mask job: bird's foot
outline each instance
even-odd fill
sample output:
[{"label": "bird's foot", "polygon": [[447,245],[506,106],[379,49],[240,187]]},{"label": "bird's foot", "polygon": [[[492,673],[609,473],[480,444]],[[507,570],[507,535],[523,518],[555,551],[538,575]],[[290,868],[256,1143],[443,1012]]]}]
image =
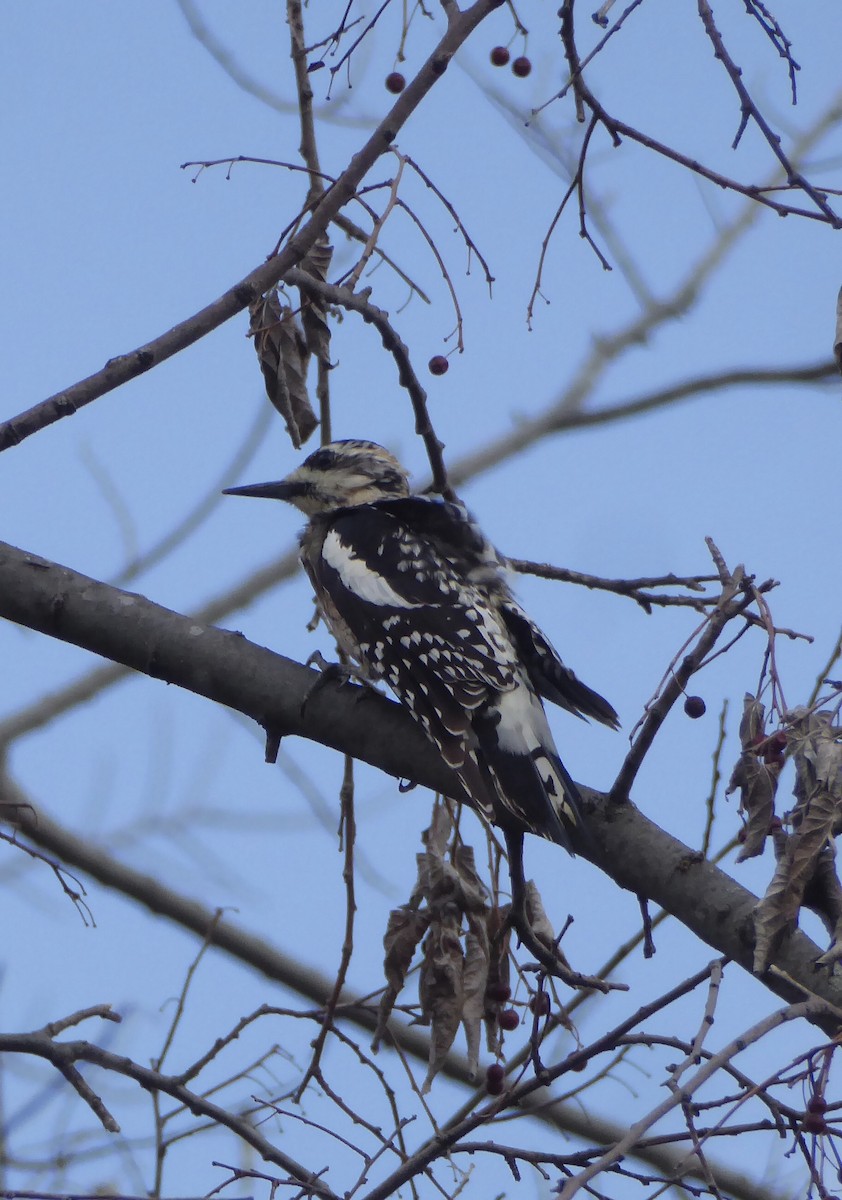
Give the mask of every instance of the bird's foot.
[{"label": "bird's foot", "polygon": [[[328,683],[337,683],[341,685],[353,682],[369,689],[374,689],[374,685],[361,669],[352,664],[339,662],[328,662],[318,650],[312,653],[305,662],[306,666],[310,667],[314,666],[318,668],[319,674],[307,692],[301,704],[300,713],[303,717],[307,706],[316,694]],[[364,695],[365,691],[359,694]]]}]

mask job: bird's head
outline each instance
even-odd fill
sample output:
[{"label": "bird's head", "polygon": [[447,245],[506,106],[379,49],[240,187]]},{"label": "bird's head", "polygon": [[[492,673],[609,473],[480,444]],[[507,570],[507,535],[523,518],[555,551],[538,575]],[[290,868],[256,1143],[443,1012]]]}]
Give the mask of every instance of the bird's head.
[{"label": "bird's head", "polygon": [[337,510],[410,495],[407,473],[398,461],[383,447],[373,442],[361,440],[344,440],[327,444],[309,455],[301,465],[283,480],[226,489],[226,494],[287,500],[309,517]]}]

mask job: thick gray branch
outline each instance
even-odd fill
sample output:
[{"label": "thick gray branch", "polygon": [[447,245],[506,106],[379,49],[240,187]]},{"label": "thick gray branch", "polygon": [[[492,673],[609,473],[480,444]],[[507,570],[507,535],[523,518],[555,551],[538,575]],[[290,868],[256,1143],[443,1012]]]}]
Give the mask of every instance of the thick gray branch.
[{"label": "thick gray branch", "polygon": [[[187,689],[242,712],[276,734],[303,736],[372,764],[390,774],[448,794],[461,794],[455,778],[402,708],[368,689],[328,684],[314,693],[302,714],[302,705],[317,677],[314,671],[248,641],[241,635],[205,625],[161,607],[140,596],[105,585],[0,542],[0,616],[84,648],[143,673]],[[578,849],[624,888],[654,900],[713,948],[751,970],[753,939],[752,913],[757,900],[754,895],[651,822],[630,803],[612,803],[606,796],[583,787],[590,820],[591,843]],[[820,948],[798,932],[786,940],[764,982],[787,1001],[802,999],[806,988],[842,1008],[842,977],[814,967]]]}]

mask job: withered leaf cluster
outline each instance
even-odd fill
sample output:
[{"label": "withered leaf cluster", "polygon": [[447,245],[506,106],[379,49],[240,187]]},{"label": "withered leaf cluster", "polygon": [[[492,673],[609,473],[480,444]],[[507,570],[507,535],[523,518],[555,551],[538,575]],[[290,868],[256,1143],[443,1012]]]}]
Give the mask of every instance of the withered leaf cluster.
[{"label": "withered leaf cluster", "polygon": [[748,693],[744,699],[744,705],[740,728],[741,755],[733,771],[726,795],[740,789],[740,810],[746,819],[743,829],[743,844],[737,859],[739,863],[763,853],[775,811],[775,799],[780,773],[784,760],[780,747],[765,731],[766,719],[765,706]]},{"label": "withered leaf cluster", "polygon": [[[473,848],[453,837],[454,823],[450,805],[437,802],[430,826],[423,835],[425,850],[417,856],[417,879],[408,902],[391,912],[384,940],[384,969],[388,985],[382,997],[374,1046],[378,1047],[396,1001],[403,988],[419,946],[421,951],[418,987],[420,1022],[431,1025],[430,1056],[423,1091],[428,1091],[449,1052],[461,1024],[465,1031],[471,1073],[478,1068],[482,1025],[485,1020],[488,1046],[491,1053],[500,1054],[501,1031],[497,1020],[501,999],[509,994],[509,944],[508,907],[494,904],[476,869]],[[551,941],[553,931],[544,917]],[[537,918],[540,903],[534,909]]]},{"label": "withered leaf cluster", "polygon": [[[330,328],[327,321],[327,306],[312,293],[301,292],[301,319],[308,350],[318,361],[330,366]],[[316,242],[301,262],[301,268],[319,282],[325,283],[333,254],[333,249],[324,233]]]},{"label": "withered leaf cluster", "polygon": [[[741,789],[741,809],[746,816],[745,841],[738,862],[763,851],[767,834],[772,836],[776,860],[775,873],[755,912],[755,936],[754,969],[758,974],[766,969],[783,934],[795,926],[802,905],[819,914],[831,938],[830,948],[818,961],[827,966],[842,958],[842,891],[836,867],[835,838],[842,827],[842,728],[828,711],[799,708],[787,714],[786,730],[766,734],[764,708],[754,697],[746,696],[740,734],[742,751],[728,790]],[[784,746],[795,767],[795,806],[789,815],[790,832],[775,816],[774,805],[778,779],[784,759]]]},{"label": "withered leaf cluster", "polygon": [[[319,424],[309,397],[307,382],[308,365],[312,356],[329,368],[330,336],[326,307],[311,294],[301,295],[300,320],[291,306],[281,301],[276,288],[250,306],[249,334],[253,339],[269,400],[283,418],[293,446],[299,450]],[[316,243],[302,262],[302,266],[315,280],[324,282],[334,250],[324,237]]]},{"label": "withered leaf cluster", "polygon": [[310,353],[303,331],[291,308],[280,301],[277,291],[273,289],[250,307],[250,333],[254,338],[254,343],[269,400],[285,421],[286,428],[294,447],[299,449],[319,423],[310,402],[307,387],[307,371]]}]

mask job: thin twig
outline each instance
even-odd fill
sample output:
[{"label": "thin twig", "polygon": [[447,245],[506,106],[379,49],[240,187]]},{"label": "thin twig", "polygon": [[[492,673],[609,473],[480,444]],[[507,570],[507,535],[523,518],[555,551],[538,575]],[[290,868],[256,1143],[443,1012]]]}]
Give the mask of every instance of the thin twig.
[{"label": "thin twig", "polygon": [[398,132],[432,88],[439,81],[448,62],[476,28],[497,6],[496,0],[477,0],[451,23],[423,65],[334,184],[324,194],[306,224],[268,262],[262,263],[210,304],[157,337],[129,353],[112,358],[103,369],[0,424],[0,452],[20,443],[26,438],[142,374],[191,345],[244,309],[279,283],[289,269],[299,264],[344,206],[353,198],[366,174],[393,143]]},{"label": "thin twig", "polygon": [[[694,646],[676,666],[677,656],[670,665],[663,683],[656,697],[648,706],[644,717],[638,727],[627,755],[611,790],[611,796],[616,801],[627,800],[633,782],[647,752],[672,706],[683,692],[687,682],[708,656],[728,622],[741,615],[754,598],[751,592],[747,595],[742,589],[743,576],[739,567],[733,574],[728,571],[712,539],[706,539],[715,562],[721,562],[722,593],[714,610],[706,617]],[[683,653],[692,638],[686,642],[679,654]]]},{"label": "thin twig", "polygon": [[43,851],[19,841],[16,834],[0,831],[0,839],[15,847],[32,859],[43,863],[50,868],[66,896],[71,900],[86,927],[96,927],[96,922],[92,911],[85,898],[87,894],[84,884],[61,863]]},{"label": "thin twig", "polygon": [[299,119],[301,134],[299,151],[309,174],[309,187],[306,202],[309,207],[317,203],[324,191],[317,146],[313,108],[313,92],[310,79],[301,0],[287,0],[287,21],[290,33],[291,56],[294,71],[297,99],[296,107]]},{"label": "thin twig", "polygon": [[678,1090],[660,1103],[640,1120],[631,1126],[626,1136],[559,1189],[559,1200],[569,1200],[599,1174],[629,1151],[647,1130],[690,1096],[727,1061],[783,1024],[804,1017],[809,1017],[821,1010],[828,1015],[831,1006],[820,1000],[807,1000],[780,1009],[758,1022],[728,1044],[707,1062]]},{"label": "thin twig", "polygon": [[331,1031],[338,1003],[346,981],[353,951],[353,938],[356,903],[354,888],[354,849],[356,838],[356,827],[354,809],[354,759],[346,754],[344,761],[343,779],[340,791],[340,831],[345,853],[344,857],[343,878],[346,894],[346,910],[345,931],[340,960],[332,992],[325,1007],[321,1027],[313,1045],[313,1053],[309,1064],[294,1094],[295,1103],[300,1103],[309,1081],[319,1072],[321,1058],[328,1035]]},{"label": "thin twig", "polygon": [[731,148],[736,148],[749,119],[754,121],[784,170],[787,182],[803,191],[813,202],[834,229],[842,228],[842,221],[827,202],[826,196],[815,188],[800,172],[796,171],[789,158],[782,149],[780,136],[774,133],[752,98],[743,81],[742,71],[733,61],[716,26],[708,0],[697,0],[699,13],[706,32],[714,48],[715,57],[722,62],[740,99],[741,109],[741,122]]},{"label": "thin twig", "polygon": [[392,355],[397,365],[399,382],[408,392],[415,416],[415,429],[424,442],[433,476],[433,485],[436,491],[449,498],[454,495],[448,481],[442,453],[444,446],[435,433],[428,411],[426,394],[412,366],[409,350],[390,323],[388,314],[371,303],[367,292],[358,293],[317,279],[301,269],[296,268],[287,273],[286,281],[301,290],[316,295],[325,302],[357,313],[368,323],[373,325],[378,331],[384,346]]},{"label": "thin twig", "polygon": [[[584,69],[604,48],[606,44],[621,28],[625,21],[632,12],[642,4],[643,0],[631,0],[631,2],[608,31],[585,57],[578,64],[575,74],[571,73],[560,91],[532,111],[533,117],[541,112],[556,100],[562,99],[573,85],[574,81]],[[615,0],[611,0],[611,5],[605,5],[600,11],[604,15]],[[608,24],[607,20],[598,20],[598,24]],[[593,18],[597,20],[597,13]]]},{"label": "thin twig", "polygon": [[437,197],[447,210],[452,218],[468,249],[468,271],[470,275],[470,259],[472,254],[476,256],[482,267],[485,275],[485,279],[491,295],[494,278],[487,262],[475,242],[468,233],[455,208],[422,168],[409,155],[404,155],[404,161],[415,171],[425,184]]},{"label": "thin twig", "polygon": [[708,986],[708,993],[703,1015],[692,1046],[684,1060],[673,1068],[666,1082],[666,1086],[672,1091],[679,1090],[681,1077],[691,1065],[697,1065],[701,1060],[701,1052],[706,1038],[714,1022],[714,1016],[723,974],[724,960],[718,959],[712,964]]},{"label": "thin twig", "polygon": [[209,947],[213,944],[214,934],[223,915],[223,909],[217,908],[198,950],[188,968],[182,988],[177,1000],[174,1014],[166,1034],[160,1054],[152,1060],[153,1068],[158,1071],[162,1070],[165,1059],[172,1046],[174,1038],[184,1012],[188,994],[197,970]]},{"label": "thin twig", "polygon": [[646,589],[677,587],[699,593],[704,591],[704,586],[716,580],[718,576],[705,576],[683,577],[672,574],[631,579],[608,579],[579,572],[549,564],[514,558],[506,558],[506,563],[514,571],[550,580],[572,583],[595,590],[602,590],[633,599],[647,611],[651,611],[652,606],[688,605],[701,610],[717,603],[717,598],[712,596],[701,596],[661,595]]},{"label": "thin twig", "polygon": [[119,1126],[76,1068],[76,1063],[89,1063],[109,1072],[132,1080],[148,1092],[162,1092],[186,1107],[195,1115],[207,1117],[216,1124],[229,1130],[259,1153],[264,1160],[281,1168],[297,1183],[324,1200],[337,1200],[336,1194],[313,1173],[260,1134],[249,1119],[228,1111],[199,1094],[190,1091],[174,1078],[85,1041],[55,1042],[46,1029],[24,1034],[0,1034],[0,1052],[32,1055],[48,1061],[67,1079],[109,1132],[119,1132]]},{"label": "thin twig", "polygon": [[378,241],[383,228],[390,214],[398,202],[398,191],[404,168],[404,161],[402,156],[393,151],[398,159],[398,166],[395,176],[390,182],[390,194],[384,209],[375,222],[358,261],[348,275],[342,281],[351,292],[355,291],[357,285]]},{"label": "thin twig", "polygon": [[729,706],[727,696],[723,701],[719,716],[717,741],[712,756],[712,772],[710,789],[705,807],[706,819],[700,848],[700,852],[704,857],[708,857],[712,835],[716,809],[716,799],[717,791],[721,778],[721,761],[726,735],[726,720]]},{"label": "thin twig", "polygon": [[[214,160],[195,160],[182,163],[180,168],[199,167],[191,182],[196,182],[203,170],[218,166],[228,166],[226,178],[230,178],[232,166],[238,163],[246,163],[279,167],[296,172],[305,172],[311,175],[317,175],[320,180],[331,185],[336,183],[337,179],[321,170],[316,172],[304,165],[287,161],[247,155],[238,155]],[[429,296],[381,247],[376,246],[374,252],[405,282],[412,292],[416,294],[427,304],[431,303]],[[363,244],[367,241],[368,235],[364,230],[343,213],[339,212],[332,222],[349,237]],[[353,199],[364,208],[372,219],[376,221],[376,214],[360,195],[356,195]]]}]

